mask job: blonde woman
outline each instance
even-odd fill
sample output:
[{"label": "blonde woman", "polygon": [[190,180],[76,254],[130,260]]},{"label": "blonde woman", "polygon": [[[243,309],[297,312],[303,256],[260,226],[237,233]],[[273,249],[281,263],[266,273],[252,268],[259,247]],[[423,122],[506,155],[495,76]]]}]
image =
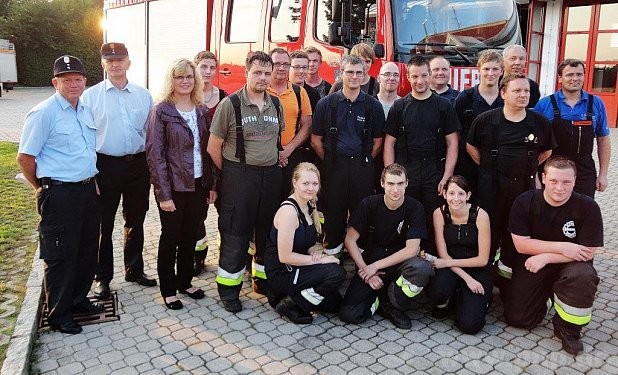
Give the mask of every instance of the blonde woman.
[{"label": "blonde woman", "polygon": [[297,324],[307,324],[312,322],[311,311],[337,312],[342,298],[337,289],[345,279],[346,275],[337,258],[312,249],[317,240],[317,235],[321,230],[319,219],[315,206],[315,202],[320,186],[320,173],[314,164],[303,162],[295,168],[292,179],[293,192],[281,205],[274,218],[273,225],[268,238],[268,244],[265,255],[265,267],[270,290],[268,297],[269,304],[279,313]]},{"label": "blonde woman", "polygon": [[208,108],[203,104],[202,79],[193,63],[187,59],[180,59],[173,62],[166,73],[160,102],[154,107],[149,116],[146,144],[147,160],[162,225],[158,253],[157,268],[160,281],[160,290],[166,306],[170,309],[177,310],[184,306],[176,295],[176,290],[196,300],[204,297],[203,291],[190,285],[193,274],[193,253],[197,236],[200,214],[200,205],[208,199],[214,199],[213,163],[206,151],[209,134]]}]

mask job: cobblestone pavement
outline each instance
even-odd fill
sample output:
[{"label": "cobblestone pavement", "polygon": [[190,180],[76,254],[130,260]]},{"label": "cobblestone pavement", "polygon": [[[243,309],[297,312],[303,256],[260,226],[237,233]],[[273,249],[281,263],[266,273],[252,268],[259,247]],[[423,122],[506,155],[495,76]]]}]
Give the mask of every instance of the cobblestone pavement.
[{"label": "cobblestone pavement", "polygon": [[[312,325],[300,326],[285,321],[267,305],[266,298],[254,293],[246,283],[241,295],[244,310],[236,315],[227,313],[218,303],[215,275],[218,253],[216,242],[216,213],[212,208],[207,223],[210,245],[207,272],[195,280],[192,284],[205,290],[206,298],[197,302],[180,295],[186,308],[178,311],[166,310],[157,287],[147,288],[123,281],[121,266],[122,219],[119,214],[114,237],[116,252],[116,277],[110,286],[118,292],[121,321],[85,326],[82,334],[72,336],[46,331],[39,332],[31,361],[33,371],[48,374],[177,374],[213,374],[260,373],[271,374],[416,373],[439,374],[445,373],[564,374],[618,374],[618,254],[618,219],[614,217],[618,187],[618,131],[612,130],[614,155],[610,172],[610,190],[597,196],[603,211],[605,231],[605,249],[597,253],[595,264],[601,278],[592,321],[584,330],[585,353],[575,358],[560,350],[561,344],[553,335],[551,323],[547,319],[537,328],[531,331],[507,327],[502,318],[502,305],[496,295],[484,329],[475,336],[462,334],[454,328],[452,319],[437,321],[429,316],[429,304],[421,303],[407,313],[413,318],[413,328],[408,331],[394,328],[391,323],[377,315],[362,325],[343,324],[335,315],[316,315]],[[146,237],[144,254],[147,274],[156,277],[156,255],[160,224],[153,198],[146,222]]]},{"label": "cobblestone pavement", "polygon": [[17,88],[8,92],[4,92],[0,98],[0,140],[4,141],[19,142],[24,118],[27,112],[36,104],[50,96],[55,92],[52,86],[44,88]]}]

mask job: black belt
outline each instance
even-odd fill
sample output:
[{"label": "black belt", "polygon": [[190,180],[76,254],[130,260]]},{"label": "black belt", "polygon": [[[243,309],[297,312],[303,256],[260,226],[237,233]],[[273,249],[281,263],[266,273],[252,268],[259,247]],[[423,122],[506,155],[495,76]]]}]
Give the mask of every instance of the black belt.
[{"label": "black belt", "polygon": [[145,157],[145,152],[139,152],[141,153],[118,156],[113,156],[100,153],[96,153],[98,158],[114,160],[120,160],[128,162],[130,162],[139,158]]},{"label": "black belt", "polygon": [[83,184],[83,185],[92,183],[96,182],[94,177],[90,177],[81,181],[75,182],[68,182],[57,180],[48,177],[44,177],[39,179],[39,183],[42,188],[45,189],[49,188],[50,186],[59,185],[72,185]]}]

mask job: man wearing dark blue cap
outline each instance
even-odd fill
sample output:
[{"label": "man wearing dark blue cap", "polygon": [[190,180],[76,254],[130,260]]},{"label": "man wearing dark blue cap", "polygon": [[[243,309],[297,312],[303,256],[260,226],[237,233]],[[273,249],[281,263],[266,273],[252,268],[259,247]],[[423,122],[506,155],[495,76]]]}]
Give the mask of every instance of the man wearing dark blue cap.
[{"label": "man wearing dark blue cap", "polygon": [[155,286],[157,281],[144,275],[143,249],[144,239],[143,223],[149,206],[149,176],[145,153],[146,120],[152,105],[151,94],[144,88],[128,81],[127,72],[131,64],[126,46],[122,43],[106,43],[101,46],[101,60],[107,79],[86,90],[82,96],[82,101],[92,112],[97,130],[96,143],[98,176],[97,181],[100,189],[101,217],[101,230],[98,255],[98,265],[95,278],[94,296],[100,299],[107,299],[110,295],[109,285],[113,277],[113,250],[112,235],[117,210],[122,196],[122,211],[125,222],[124,229],[124,260],[125,280],[145,286]]},{"label": "man wearing dark blue cap", "polygon": [[101,313],[104,309],[103,305],[90,302],[87,297],[95,272],[100,220],[95,178],[97,172],[95,146],[96,129],[90,112],[79,99],[85,88],[86,80],[83,64],[78,58],[65,54],[55,61],[53,83],[56,93],[30,110],[26,116],[18,152],[17,161],[25,177],[36,191],[37,208],[41,218],[39,226],[40,256],[44,261],[44,286],[48,311],[48,323],[52,329],[71,334],[81,333],[82,329],[73,319],[73,313]]}]

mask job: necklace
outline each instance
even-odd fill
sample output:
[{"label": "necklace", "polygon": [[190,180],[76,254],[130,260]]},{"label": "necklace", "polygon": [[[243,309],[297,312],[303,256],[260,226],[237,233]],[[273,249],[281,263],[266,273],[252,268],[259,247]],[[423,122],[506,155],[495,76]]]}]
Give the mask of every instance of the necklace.
[{"label": "necklace", "polygon": [[205,103],[209,103],[212,99],[214,95],[215,89],[214,91],[214,87],[212,87],[210,91],[210,95],[207,100],[206,98],[204,101]]}]

